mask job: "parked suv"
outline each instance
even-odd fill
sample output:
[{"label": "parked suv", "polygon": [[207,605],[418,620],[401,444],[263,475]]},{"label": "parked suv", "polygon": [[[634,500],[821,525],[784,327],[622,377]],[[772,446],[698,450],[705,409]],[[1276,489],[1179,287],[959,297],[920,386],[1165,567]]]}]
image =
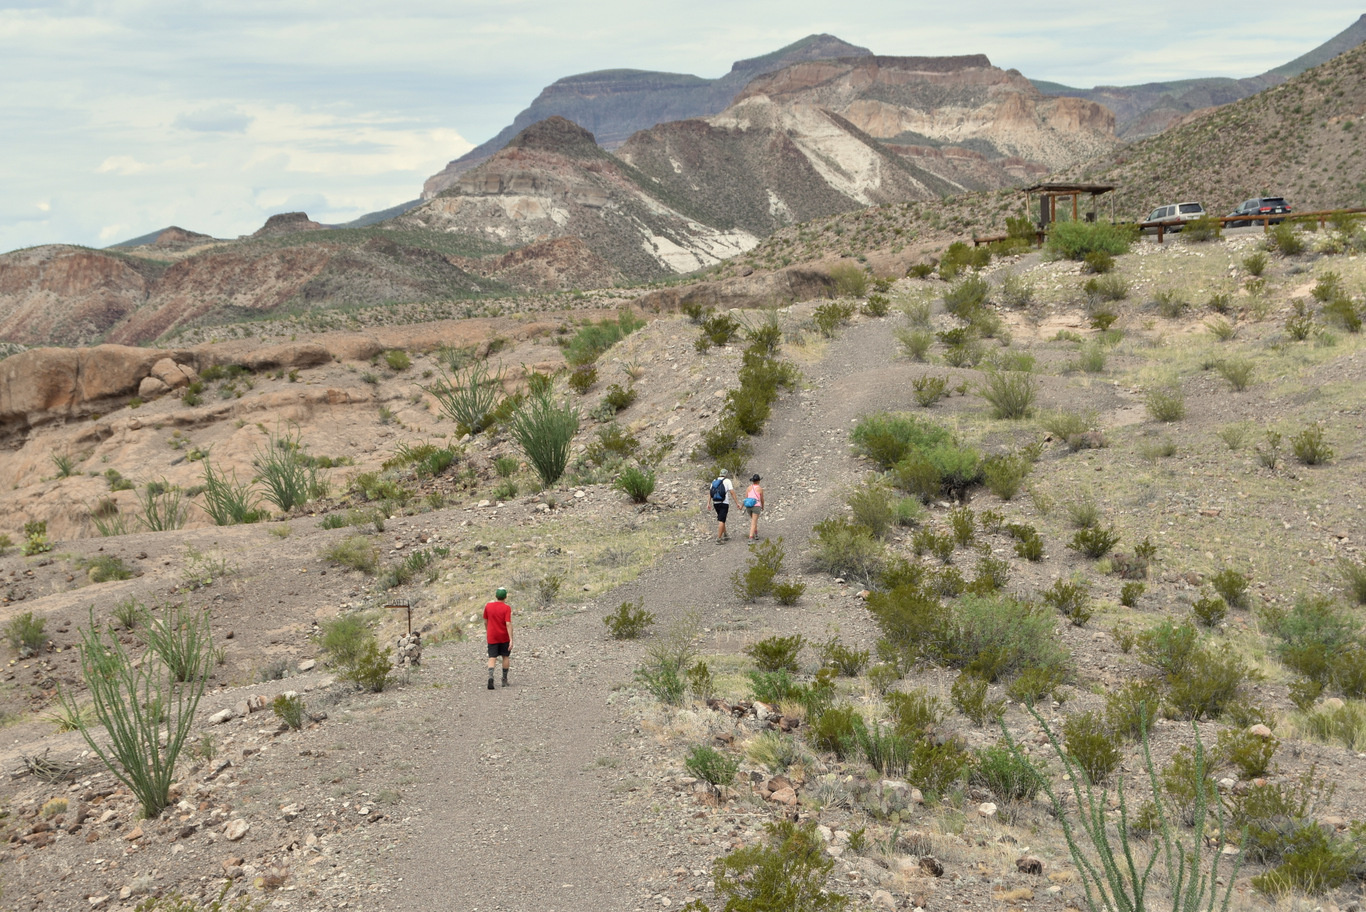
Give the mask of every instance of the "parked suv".
[{"label": "parked suv", "polygon": [[[1245,215],[1269,215],[1287,213],[1291,212],[1291,207],[1280,197],[1254,198],[1245,201],[1229,214],[1228,218],[1234,218]],[[1242,227],[1254,224],[1252,220],[1226,222],[1227,227]],[[1271,224],[1278,224],[1285,219],[1274,218],[1267,220]]]},{"label": "parked suv", "polygon": [[[1207,213],[1202,204],[1198,202],[1182,202],[1182,203],[1160,206],[1152,211],[1145,221],[1150,222],[1190,221],[1204,217]],[[1172,225],[1164,230],[1173,231],[1180,231],[1180,225]]]}]

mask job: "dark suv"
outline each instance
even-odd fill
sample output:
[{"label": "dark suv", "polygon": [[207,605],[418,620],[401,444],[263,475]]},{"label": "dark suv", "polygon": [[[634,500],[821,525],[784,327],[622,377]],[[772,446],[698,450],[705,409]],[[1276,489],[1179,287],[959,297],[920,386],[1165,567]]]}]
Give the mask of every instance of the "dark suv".
[{"label": "dark suv", "polygon": [[[1228,218],[1235,218],[1247,215],[1277,215],[1291,212],[1291,207],[1279,196],[1269,198],[1254,198],[1245,201],[1229,214]],[[1251,220],[1225,222],[1227,227],[1243,227],[1255,223]],[[1266,220],[1271,224],[1278,224],[1285,220],[1278,218]],[[1261,224],[1260,218],[1257,223]]]}]

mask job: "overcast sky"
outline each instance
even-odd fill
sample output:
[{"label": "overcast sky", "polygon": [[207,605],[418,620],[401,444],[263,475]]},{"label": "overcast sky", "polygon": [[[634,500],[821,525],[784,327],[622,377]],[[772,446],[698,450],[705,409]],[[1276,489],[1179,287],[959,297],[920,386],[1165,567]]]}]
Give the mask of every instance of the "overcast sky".
[{"label": "overcast sky", "polygon": [[55,241],[104,246],[173,224],[224,238],[254,231],[273,213],[303,209],[320,222],[340,222],[417,197],[424,178],[503,127],[551,81],[577,72],[622,67],[722,76],[734,61],[767,53],[809,34],[826,32],[884,55],[987,54],[995,65],[1080,87],[1201,76],[1252,76],[1297,57],[1351,25],[1364,8],[1336,1],[1204,0],[1183,4],[1088,0],[963,0],[953,3],[894,0],[694,0],[661,4],[650,0],[446,0],[0,0],[0,251]]}]

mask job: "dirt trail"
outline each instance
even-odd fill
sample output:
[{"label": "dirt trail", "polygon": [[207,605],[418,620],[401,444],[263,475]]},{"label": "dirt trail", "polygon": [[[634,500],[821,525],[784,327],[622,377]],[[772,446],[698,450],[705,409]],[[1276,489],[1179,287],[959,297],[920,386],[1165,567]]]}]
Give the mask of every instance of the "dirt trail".
[{"label": "dirt trail", "polygon": [[[734,606],[728,575],[743,566],[745,523],[732,521],[732,543],[718,547],[710,540],[715,528],[698,509],[696,542],[675,549],[637,580],[556,625],[518,633],[511,688],[488,692],[480,668],[482,643],[465,643],[443,654],[428,673],[451,685],[439,701],[445,725],[423,754],[434,767],[415,771],[428,782],[411,825],[411,836],[374,859],[376,883],[391,885],[376,905],[377,909],[554,910],[592,909],[603,912],[641,908],[651,897],[646,882],[677,870],[679,849],[637,804],[622,799],[629,789],[610,768],[637,734],[621,702],[609,703],[612,683],[629,679],[643,647],[604,642],[600,617],[623,599],[643,598],[662,628],[684,611],[699,609],[709,619]],[[846,444],[851,421],[864,410],[902,407],[911,366],[893,361],[894,344],[882,320],[849,328],[806,373],[810,389],[784,399],[757,445],[752,465],[762,474],[772,507],[760,530],[768,538],[785,537],[789,563],[798,561],[812,524],[837,510],[842,493],[861,473]],[[783,621],[765,605],[750,615],[759,626]]]}]

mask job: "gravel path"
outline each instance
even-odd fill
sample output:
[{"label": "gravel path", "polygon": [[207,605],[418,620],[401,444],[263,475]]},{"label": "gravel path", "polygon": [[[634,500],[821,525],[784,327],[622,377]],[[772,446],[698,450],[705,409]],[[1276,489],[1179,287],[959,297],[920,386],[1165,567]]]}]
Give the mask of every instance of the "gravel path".
[{"label": "gravel path", "polygon": [[[633,785],[614,766],[640,736],[623,701],[610,700],[613,684],[629,680],[643,647],[604,641],[600,617],[621,600],[642,598],[661,629],[683,612],[700,608],[707,623],[734,607],[727,568],[740,569],[746,553],[740,540],[719,548],[710,541],[715,528],[700,511],[700,490],[696,542],[676,548],[637,580],[553,626],[519,632],[510,688],[486,691],[478,642],[460,644],[435,664],[435,685],[451,684],[438,701],[443,725],[423,752],[418,778],[429,781],[407,838],[390,848],[377,864],[376,882],[391,884],[376,909],[453,908],[472,910],[626,910],[663,905],[656,891],[662,881],[699,875],[715,852],[695,852],[690,862],[679,867],[681,846],[669,838],[669,823],[635,792],[652,790],[649,783]],[[865,410],[900,407],[912,367],[892,360],[894,344],[883,320],[849,327],[807,374],[808,390],[787,397],[775,411],[766,434],[758,439],[753,464],[762,475],[772,508],[761,524],[762,535],[785,538],[789,564],[796,563],[813,524],[833,512],[862,471],[849,454],[847,436],[851,421]],[[749,617],[756,628],[792,624],[794,611],[757,605]],[[702,644],[703,652],[726,651],[715,641]],[[743,525],[732,521],[732,539],[746,534]]]}]

